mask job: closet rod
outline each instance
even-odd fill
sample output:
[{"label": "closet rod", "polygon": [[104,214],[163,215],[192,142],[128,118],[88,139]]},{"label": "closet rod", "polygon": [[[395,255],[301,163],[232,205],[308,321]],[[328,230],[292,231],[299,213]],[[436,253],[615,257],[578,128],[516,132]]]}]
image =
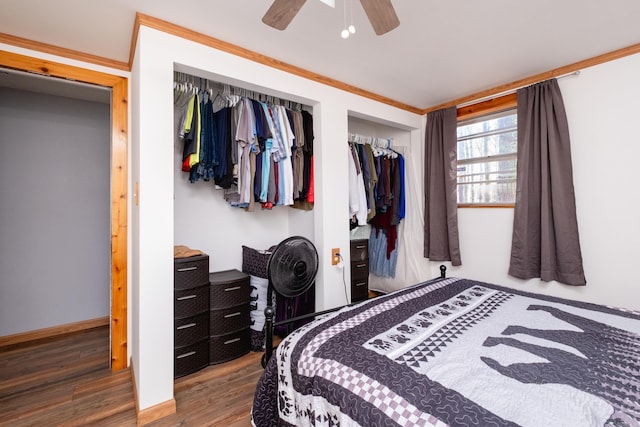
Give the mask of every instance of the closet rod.
[{"label": "closet rod", "polygon": [[110,92],[111,88],[97,84],[84,82],[79,81],[71,78],[59,77],[47,74],[42,74],[34,72],[5,67],[0,66],[0,75],[5,75],[39,79],[47,81],[51,81],[65,83],[79,87],[83,87]]},{"label": "closet rod", "polygon": [[174,83],[186,83],[190,84],[197,89],[209,90],[215,89],[223,95],[234,95],[268,103],[276,105],[282,105],[293,110],[302,110],[303,107],[308,107],[303,104],[258,92],[224,83],[211,81],[205,78],[196,77],[192,75],[180,72],[174,72]]},{"label": "closet rod", "polygon": [[0,67],[0,87],[13,88],[11,89],[20,90],[70,98],[86,101],[107,104],[111,103],[111,96],[112,88],[90,83],[82,82],[72,79],[18,70],[12,68]]},{"label": "closet rod", "polygon": [[348,135],[348,142],[352,142],[364,144],[366,143],[378,148],[390,148],[393,141],[393,139],[385,138],[372,137],[350,132]]}]

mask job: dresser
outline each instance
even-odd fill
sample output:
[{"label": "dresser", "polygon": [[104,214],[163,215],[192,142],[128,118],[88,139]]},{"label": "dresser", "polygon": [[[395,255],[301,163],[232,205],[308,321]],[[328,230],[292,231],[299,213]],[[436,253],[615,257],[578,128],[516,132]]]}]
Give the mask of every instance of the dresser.
[{"label": "dresser", "polygon": [[210,284],[209,315],[209,364],[215,364],[225,362],[236,358],[249,352],[250,348],[250,276],[237,270],[236,269],[209,273],[208,280]]},{"label": "dresser", "polygon": [[367,299],[368,295],[369,268],[368,245],[368,239],[350,240],[351,278],[351,302],[355,302]]},{"label": "dresser", "polygon": [[209,255],[198,255],[190,257],[174,259],[174,379],[195,372],[209,365],[209,322],[210,302],[209,267]]}]

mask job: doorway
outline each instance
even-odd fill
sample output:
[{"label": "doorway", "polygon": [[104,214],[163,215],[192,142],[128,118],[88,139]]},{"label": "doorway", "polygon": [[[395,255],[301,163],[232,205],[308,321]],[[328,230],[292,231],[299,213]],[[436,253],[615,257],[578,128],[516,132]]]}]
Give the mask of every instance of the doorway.
[{"label": "doorway", "polygon": [[127,292],[127,225],[128,177],[128,80],[123,77],[52,62],[8,52],[0,52],[0,66],[33,73],[83,82],[111,89],[110,176],[110,228],[111,232],[110,243],[111,260],[110,273],[111,277],[110,284],[110,315],[111,357],[110,364],[113,372],[127,367]]}]

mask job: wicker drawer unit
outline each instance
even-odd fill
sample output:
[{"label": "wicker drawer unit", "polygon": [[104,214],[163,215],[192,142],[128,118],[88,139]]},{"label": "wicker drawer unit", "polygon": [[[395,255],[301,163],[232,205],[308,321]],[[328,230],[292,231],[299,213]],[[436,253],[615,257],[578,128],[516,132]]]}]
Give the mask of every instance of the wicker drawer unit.
[{"label": "wicker drawer unit", "polygon": [[209,258],[206,254],[191,257],[174,259],[174,379],[197,371],[207,366],[209,361],[209,280],[208,276]]},{"label": "wicker drawer unit", "polygon": [[210,347],[209,349],[210,359],[209,364],[217,364],[229,361],[237,358],[249,352],[250,346],[250,331],[248,327],[239,331],[223,335],[215,336],[211,336],[209,340]]},{"label": "wicker drawer unit", "polygon": [[350,245],[351,271],[351,301],[355,302],[367,299],[368,295],[369,268],[368,245],[368,239],[360,239],[358,240],[351,240]]},{"label": "wicker drawer unit", "polygon": [[174,323],[175,328],[174,335],[174,346],[179,347],[189,345],[202,340],[208,339],[209,335],[209,319],[208,312],[204,312],[187,318],[175,318]]},{"label": "wicker drawer unit", "polygon": [[189,289],[208,284],[209,280],[208,276],[209,272],[209,259],[208,255],[198,255],[186,258],[178,258],[174,259],[174,289]]},{"label": "wicker drawer unit", "polygon": [[250,325],[250,308],[248,304],[244,304],[242,305],[216,310],[211,310],[209,318],[210,324],[209,329],[211,337],[212,336],[224,335],[237,330],[245,329],[246,325]]},{"label": "wicker drawer unit", "polygon": [[250,348],[250,333],[249,329],[250,323],[250,276],[237,270],[228,270],[209,274],[210,290],[209,335],[209,364],[215,364],[225,362],[241,356],[249,352]]},{"label": "wicker drawer unit", "polygon": [[200,286],[196,288],[188,289],[174,289],[174,310],[175,318],[181,318],[188,317],[192,315],[209,311],[209,307],[210,287],[208,281],[204,286]]},{"label": "wicker drawer unit", "polygon": [[206,339],[190,345],[179,347],[174,349],[174,379],[195,372],[208,366],[209,362],[209,340]]}]

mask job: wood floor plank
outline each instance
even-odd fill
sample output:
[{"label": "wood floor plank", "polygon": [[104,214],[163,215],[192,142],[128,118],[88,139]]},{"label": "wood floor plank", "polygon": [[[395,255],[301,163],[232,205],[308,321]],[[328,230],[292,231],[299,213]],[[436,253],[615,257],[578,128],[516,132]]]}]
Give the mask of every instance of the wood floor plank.
[{"label": "wood floor plank", "polygon": [[116,387],[122,385],[127,385],[131,386],[131,376],[130,369],[128,368],[114,373],[110,372],[105,373],[105,375],[92,379],[84,383],[78,385],[74,388],[73,395],[73,399],[79,399],[85,396],[99,393],[108,392],[112,387]]},{"label": "wood floor plank", "polygon": [[97,354],[81,359],[71,359],[67,361],[60,361],[52,365],[47,363],[39,365],[40,369],[29,367],[14,370],[13,375],[9,378],[4,378],[0,384],[0,398],[5,397],[10,394],[15,394],[25,392],[37,388],[55,384],[69,378],[80,377],[87,373],[104,371],[109,368],[106,364],[104,355]]},{"label": "wood floor plank", "polygon": [[72,386],[67,386],[68,390],[60,390],[60,388],[53,388],[46,390],[27,396],[22,395],[0,401],[0,425],[5,425],[5,423],[13,425],[17,422],[26,418],[37,416],[54,411],[62,406],[70,404],[72,400]]},{"label": "wood floor plank", "polygon": [[[136,426],[136,414],[129,368],[112,374],[108,366],[110,354],[108,326],[52,339],[45,339],[29,343],[22,343],[0,348],[0,426],[84,426],[89,425],[121,427]],[[149,427],[180,426],[211,426],[250,427],[250,412],[256,383],[263,371],[260,365],[262,353],[250,353],[235,360],[222,364],[210,366],[198,372],[175,380],[174,385],[177,413],[151,423]]]}]

